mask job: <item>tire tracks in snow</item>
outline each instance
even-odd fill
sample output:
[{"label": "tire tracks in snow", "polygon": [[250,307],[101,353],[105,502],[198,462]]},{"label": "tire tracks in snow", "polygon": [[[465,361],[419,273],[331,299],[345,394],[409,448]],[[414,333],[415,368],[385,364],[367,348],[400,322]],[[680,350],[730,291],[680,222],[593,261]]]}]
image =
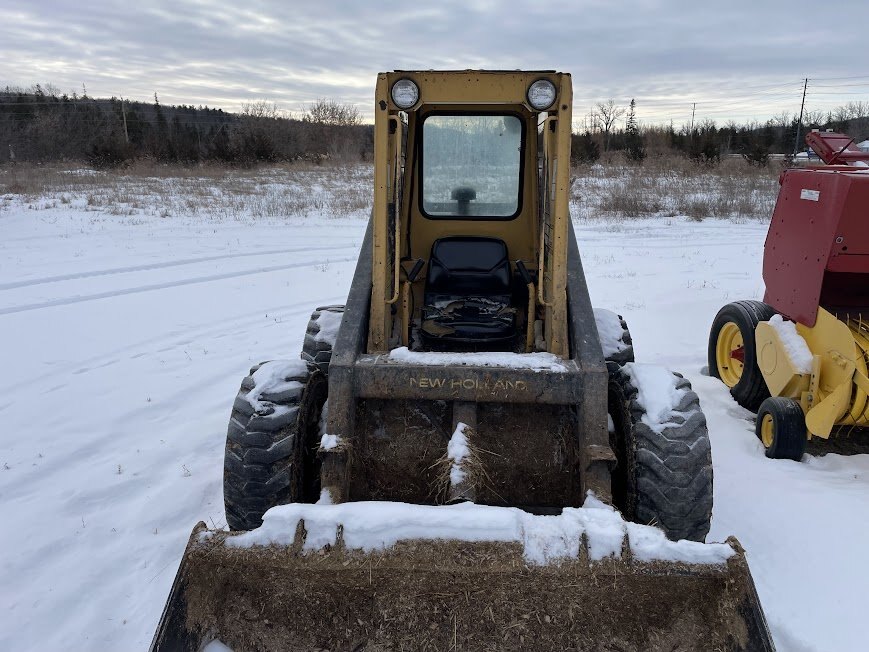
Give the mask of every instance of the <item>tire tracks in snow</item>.
[{"label": "tire tracks in snow", "polygon": [[353,262],[357,260],[358,256],[331,259],[323,261],[291,263],[240,271],[158,283],[86,295],[56,299],[35,303],[9,307],[0,309],[0,316],[97,300],[178,287],[189,285],[230,279],[253,275],[306,267],[313,267],[324,262],[333,263]]},{"label": "tire tracks in snow", "polygon": [[131,266],[81,272],[0,284],[0,291],[51,283],[95,277],[135,272],[158,270],[167,268],[208,262],[246,257],[301,253],[316,251],[331,251],[339,249],[358,249],[357,245],[352,245],[320,247],[311,247],[249,252],[217,255],[157,263],[144,264]]},{"label": "tire tracks in snow", "polygon": [[[133,342],[103,353],[80,360],[73,361],[60,368],[25,379],[17,379],[15,383],[4,387],[0,387],[0,396],[7,394],[16,388],[44,385],[49,379],[62,377],[66,375],[78,375],[126,361],[172,350],[178,347],[187,346],[193,341],[209,338],[213,339],[233,335],[239,336],[250,327],[263,319],[260,315],[247,312],[217,321],[208,321],[197,326],[173,331]],[[261,311],[287,318],[308,314],[315,308],[314,303],[304,305],[291,303],[274,307],[263,308]],[[320,304],[341,303],[347,295],[331,295],[321,299]],[[56,391],[65,387],[67,383],[62,383],[58,386],[49,388],[49,391]],[[14,402],[0,404],[0,411],[12,406]],[[170,344],[161,348],[154,348],[164,343]]]}]

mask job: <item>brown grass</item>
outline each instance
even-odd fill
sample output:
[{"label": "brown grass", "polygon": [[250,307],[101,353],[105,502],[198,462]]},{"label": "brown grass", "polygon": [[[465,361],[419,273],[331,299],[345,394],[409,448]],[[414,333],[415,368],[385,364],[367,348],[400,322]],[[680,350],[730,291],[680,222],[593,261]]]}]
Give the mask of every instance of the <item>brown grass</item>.
[{"label": "brown grass", "polygon": [[[32,208],[55,208],[61,205],[113,215],[143,215],[243,220],[318,215],[329,217],[367,216],[371,206],[372,169],[370,165],[317,165],[307,162],[241,168],[210,164],[194,166],[168,165],[141,160],[123,169],[108,171],[94,170],[71,164],[24,164],[0,166],[0,208],[14,198],[29,203]],[[780,166],[772,163],[768,168],[751,167],[740,158],[726,158],[716,166],[704,166],[679,155],[652,155],[641,165],[629,164],[620,153],[608,153],[601,163],[572,169],[571,206],[574,217],[619,219],[658,216],[685,216],[698,220],[708,217],[736,219],[769,219],[777,195]]]},{"label": "brown grass", "polygon": [[35,208],[55,208],[58,204],[115,215],[145,214],[166,217],[181,216],[240,219],[277,218],[315,214],[330,217],[366,215],[370,208],[371,167],[363,165],[347,165],[318,166],[308,163],[284,164],[243,169],[214,165],[191,166],[165,165],[144,161],[114,171],[99,171],[66,164],[47,165],[25,164],[0,166],[0,196],[28,202]]},{"label": "brown grass", "polygon": [[681,156],[652,156],[642,165],[630,164],[619,156],[609,154],[609,163],[575,168],[572,173],[571,203],[575,216],[590,219],[602,217],[631,218],[654,216],[685,216],[699,220],[709,216],[736,219],[769,219],[777,195],[780,167],[773,165],[767,168],[751,167],[740,158],[728,158],[714,166],[701,165]]}]

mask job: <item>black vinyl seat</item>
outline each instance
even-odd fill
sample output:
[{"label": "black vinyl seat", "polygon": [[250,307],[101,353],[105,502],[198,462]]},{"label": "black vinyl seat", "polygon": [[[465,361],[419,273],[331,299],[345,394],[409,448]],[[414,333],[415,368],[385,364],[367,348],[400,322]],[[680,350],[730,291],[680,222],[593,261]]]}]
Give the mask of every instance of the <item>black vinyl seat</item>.
[{"label": "black vinyl seat", "polygon": [[425,345],[435,349],[454,344],[472,345],[476,348],[501,348],[512,343],[516,336],[516,311],[511,304],[513,291],[512,272],[506,245],[502,240],[496,238],[469,236],[452,236],[436,240],[432,247],[425,287],[421,334]]}]

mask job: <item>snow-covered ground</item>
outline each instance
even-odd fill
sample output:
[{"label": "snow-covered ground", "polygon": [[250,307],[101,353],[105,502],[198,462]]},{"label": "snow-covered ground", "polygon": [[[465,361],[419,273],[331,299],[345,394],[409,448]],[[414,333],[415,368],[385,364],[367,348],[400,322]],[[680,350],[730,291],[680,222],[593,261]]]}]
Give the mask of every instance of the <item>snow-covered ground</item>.
[{"label": "snow-covered ground", "polygon": [[[311,308],[344,300],[364,231],[364,207],[335,219],[316,209],[292,218],[245,215],[244,209],[222,215],[185,214],[178,200],[167,218],[153,203],[126,214],[102,209],[82,197],[31,199],[0,195],[0,481],[0,650],[146,650],[192,527],[199,520],[223,526],[221,483],[225,428],[233,396],[251,363],[298,355]],[[710,541],[736,534],[746,548],[761,599],[780,651],[865,650],[869,636],[864,615],[869,573],[864,550],[869,538],[869,455],[809,457],[805,463],[766,460],[753,432],[752,416],[737,406],[720,383],[703,375],[708,328],[719,307],[730,300],[762,297],[760,266],[765,224],[710,219],[699,223],[676,217],[629,221],[578,221],[579,242],[594,304],[622,313],[630,325],[638,360],[665,364],[686,374],[698,392],[709,421],[715,469],[715,512]]]}]

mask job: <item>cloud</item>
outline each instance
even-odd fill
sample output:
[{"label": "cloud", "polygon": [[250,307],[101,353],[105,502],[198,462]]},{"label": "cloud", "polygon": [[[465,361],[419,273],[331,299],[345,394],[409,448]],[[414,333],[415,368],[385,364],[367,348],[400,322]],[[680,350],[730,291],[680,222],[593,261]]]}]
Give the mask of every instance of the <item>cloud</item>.
[{"label": "cloud", "polygon": [[698,117],[746,119],[799,109],[802,78],[824,79],[852,76],[868,85],[851,90],[855,95],[809,95],[819,108],[869,96],[869,80],[857,55],[862,49],[860,26],[869,23],[869,5],[836,1],[823,5],[828,15],[848,18],[845,22],[816,20],[818,5],[804,0],[765,2],[735,0],[711,9],[707,3],[654,0],[634,2],[552,0],[546,3],[507,3],[488,0],[450,0],[405,5],[378,1],[294,2],[176,0],[172,2],[71,2],[67,0],[6,0],[0,11],[0,84],[52,83],[64,91],[80,90],[83,82],[91,95],[150,99],[156,91],[164,103],[206,104],[236,111],[245,100],[267,99],[290,111],[321,96],[358,104],[363,114],[370,116],[375,75],[380,70],[446,68],[553,68],[573,73],[576,102],[575,114],[580,120],[597,102],[611,97],[623,104],[636,97],[641,120],[689,120],[692,104],[697,101]]}]

